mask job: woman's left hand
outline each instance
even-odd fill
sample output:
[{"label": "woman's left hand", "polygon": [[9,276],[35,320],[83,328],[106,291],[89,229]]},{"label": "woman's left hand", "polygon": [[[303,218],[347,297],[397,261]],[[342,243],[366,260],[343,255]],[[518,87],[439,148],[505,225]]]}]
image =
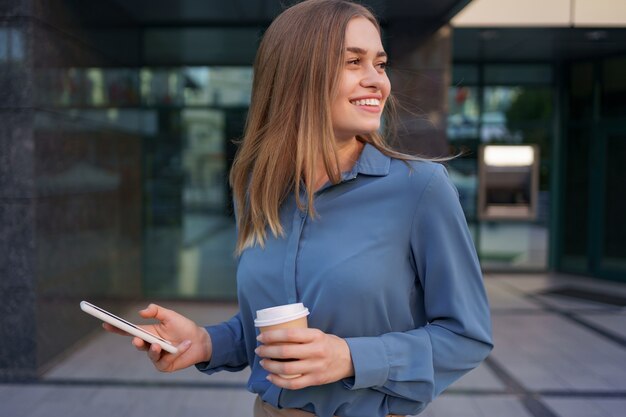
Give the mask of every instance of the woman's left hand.
[{"label": "woman's left hand", "polygon": [[[254,352],[262,359],[260,365],[269,372],[268,380],[279,387],[294,390],[316,385],[328,384],[354,375],[354,371],[350,352],[347,342],[343,339],[334,335],[325,333],[317,329],[307,328],[291,328],[266,331],[256,339],[262,343]],[[300,375],[294,378],[284,378],[278,375]],[[269,359],[298,359],[285,362]]]}]

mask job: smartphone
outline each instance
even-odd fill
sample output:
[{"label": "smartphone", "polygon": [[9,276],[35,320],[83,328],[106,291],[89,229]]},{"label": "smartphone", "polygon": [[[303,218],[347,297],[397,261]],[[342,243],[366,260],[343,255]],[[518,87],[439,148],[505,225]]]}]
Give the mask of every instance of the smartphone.
[{"label": "smartphone", "polygon": [[80,308],[85,312],[111,325],[143,340],[151,344],[155,343],[161,346],[166,351],[175,354],[179,351],[172,343],[125,320],[105,310],[86,301],[80,301]]}]

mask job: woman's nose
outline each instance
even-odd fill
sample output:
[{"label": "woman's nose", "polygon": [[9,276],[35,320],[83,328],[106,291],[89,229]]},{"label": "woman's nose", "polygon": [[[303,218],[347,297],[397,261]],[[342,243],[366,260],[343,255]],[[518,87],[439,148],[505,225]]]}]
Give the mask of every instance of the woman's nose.
[{"label": "woman's nose", "polygon": [[362,77],[360,83],[362,87],[369,88],[375,87],[376,89],[380,89],[385,77],[385,73],[380,73],[376,68],[372,66],[368,66],[365,70],[365,72]]}]

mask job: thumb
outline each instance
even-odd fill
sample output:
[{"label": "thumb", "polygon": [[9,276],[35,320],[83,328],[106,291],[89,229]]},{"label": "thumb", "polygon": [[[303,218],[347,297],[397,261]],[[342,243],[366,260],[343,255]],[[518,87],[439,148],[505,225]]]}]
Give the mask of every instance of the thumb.
[{"label": "thumb", "polygon": [[147,319],[152,319],[150,318],[156,319],[160,321],[165,321],[167,318],[167,310],[159,305],[151,303],[144,309],[139,311],[140,316]]}]

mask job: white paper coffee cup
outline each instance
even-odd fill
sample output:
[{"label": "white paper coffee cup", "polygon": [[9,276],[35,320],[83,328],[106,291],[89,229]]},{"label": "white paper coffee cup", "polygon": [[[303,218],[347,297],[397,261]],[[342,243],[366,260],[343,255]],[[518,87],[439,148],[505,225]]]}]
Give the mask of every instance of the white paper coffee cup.
[{"label": "white paper coffee cup", "polygon": [[[257,316],[254,321],[255,325],[261,333],[270,330],[289,328],[308,328],[307,317],[310,311],[301,303],[296,303],[278,306],[256,311]],[[281,377],[290,379],[298,377],[302,375],[280,375]],[[290,361],[296,359],[284,359],[280,361]]]},{"label": "white paper coffee cup", "polygon": [[279,325],[304,318],[309,315],[309,310],[301,303],[296,303],[292,304],[288,304],[264,309],[256,311],[256,319],[254,320],[255,326],[261,329],[266,327]]}]

